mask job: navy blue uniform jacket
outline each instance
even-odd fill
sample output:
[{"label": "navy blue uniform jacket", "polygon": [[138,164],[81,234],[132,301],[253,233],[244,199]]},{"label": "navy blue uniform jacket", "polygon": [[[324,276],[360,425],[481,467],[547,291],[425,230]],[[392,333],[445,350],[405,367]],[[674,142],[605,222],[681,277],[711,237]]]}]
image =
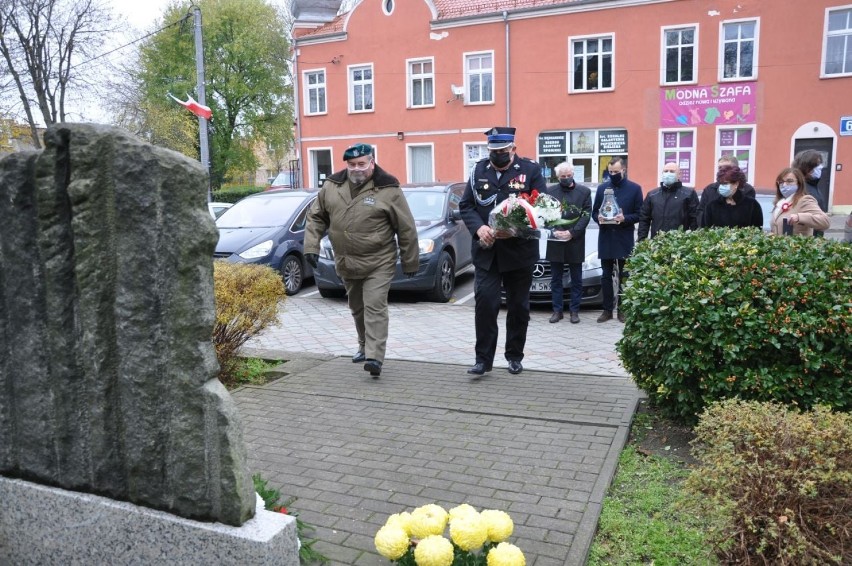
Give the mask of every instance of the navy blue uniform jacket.
[{"label": "navy blue uniform jacket", "polygon": [[478,268],[488,270],[496,259],[500,273],[532,266],[539,258],[539,240],[515,238],[498,239],[492,247],[486,249],[481,247],[476,232],[483,225],[488,225],[488,217],[493,208],[512,194],[528,193],[535,189],[541,193],[545,192],[546,182],[537,163],[525,158],[521,158],[516,155],[511,165],[502,174],[498,180],[495,169],[487,158],[477,162],[472,171],[459,206],[460,213],[468,229],[473,236],[472,249],[473,265]]},{"label": "navy blue uniform jacket", "polygon": [[600,225],[598,241],[598,251],[599,259],[620,259],[627,258],[632,252],[635,243],[634,228],[639,219],[643,199],[641,186],[625,178],[616,188],[608,179],[597,187],[592,214],[594,221],[598,223],[598,214],[602,204],[604,195],[604,190],[609,187],[614,188],[615,199],[624,216],[624,221],[620,224],[606,224]]}]

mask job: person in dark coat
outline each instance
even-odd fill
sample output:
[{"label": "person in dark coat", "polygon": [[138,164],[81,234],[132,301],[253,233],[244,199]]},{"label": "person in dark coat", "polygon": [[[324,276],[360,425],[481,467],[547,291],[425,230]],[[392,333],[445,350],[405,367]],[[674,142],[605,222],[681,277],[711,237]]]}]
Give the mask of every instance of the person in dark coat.
[{"label": "person in dark coat", "polygon": [[[805,189],[807,194],[815,198],[820,208],[823,212],[828,212],[828,207],[827,202],[820,191],[818,186],[822,177],[822,172],[824,165],[821,154],[818,151],[811,149],[801,151],[795,155],[791,166],[801,172],[805,179],[806,185]],[[814,230],[814,237],[824,237],[824,232],[819,230]]]},{"label": "person in dark coat", "polygon": [[[696,215],[699,227],[703,226],[703,219],[704,211],[708,203],[717,199],[719,195],[718,191],[719,183],[715,181],[706,186],[701,193]],[[738,160],[734,155],[720,157],[717,163],[717,171],[724,166],[740,167]],[[749,196],[754,198],[756,194],[754,187],[745,181],[738,189],[744,196]]]},{"label": "person in dark coat", "polygon": [[491,371],[496,350],[498,335],[497,319],[500,307],[501,286],[505,289],[507,310],[505,354],[510,374],[521,373],[529,316],[529,296],[534,264],[539,260],[538,240],[509,237],[497,233],[489,224],[489,215],[494,207],[512,195],[531,193],[533,189],[545,192],[546,182],[537,163],[517,155],[514,140],[515,127],[496,127],[486,132],[488,141],[489,157],[476,163],[472,170],[459,207],[462,218],[473,237],[472,254],[474,269],[475,321],[476,330],[475,363],[467,373],[478,376]]},{"label": "person in dark coat", "polygon": [[755,198],[746,195],[738,190],[745,182],[745,175],[738,167],[724,166],[717,173],[717,180],[719,184],[719,196],[708,204],[705,210],[702,225],[707,228],[720,227],[736,228],[753,226],[761,228],[763,224],[763,215],[761,207]]},{"label": "person in dark coat", "polygon": [[[602,267],[602,276],[603,312],[596,321],[602,323],[612,319],[615,306],[615,291],[613,287],[613,273],[616,268],[619,276],[617,292],[620,298],[624,279],[629,275],[624,271],[625,260],[632,253],[635,243],[634,228],[638,221],[643,199],[641,186],[627,179],[623,159],[619,157],[613,157],[608,164],[609,180],[598,185],[596,193],[591,217],[600,225],[598,240],[598,254]],[[604,197],[604,191],[608,188],[612,188],[620,211],[615,218],[615,223],[601,223],[599,213]],[[624,315],[619,309],[617,317],[620,322],[624,322]]]},{"label": "person in dark coat", "polygon": [[553,312],[549,323],[555,323],[563,318],[564,299],[563,276],[565,263],[569,265],[571,285],[571,296],[569,306],[570,323],[580,323],[579,311],[583,288],[582,273],[582,265],[585,258],[585,232],[590,219],[592,207],[591,190],[587,187],[577,183],[573,177],[574,171],[573,165],[567,162],[562,162],[555,167],[554,171],[560,183],[547,187],[547,193],[562,203],[562,218],[575,222],[564,229],[554,229],[547,244],[546,257],[551,263],[551,287]]},{"label": "person in dark coat", "polygon": [[698,198],[693,187],[683,186],[680,180],[680,171],[676,163],[670,162],[664,165],[662,172],[660,186],[649,193],[644,199],[640,213],[637,237],[639,242],[649,237],[653,238],[658,232],[682,229],[687,230],[693,230],[697,228],[697,217]]}]

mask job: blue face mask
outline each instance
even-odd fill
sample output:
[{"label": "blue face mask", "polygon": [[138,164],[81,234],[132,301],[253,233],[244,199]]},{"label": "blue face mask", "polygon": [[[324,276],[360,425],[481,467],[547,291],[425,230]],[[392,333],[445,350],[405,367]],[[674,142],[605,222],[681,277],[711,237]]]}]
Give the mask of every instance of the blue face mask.
[{"label": "blue face mask", "polygon": [[661,177],[661,181],[664,185],[669,186],[676,182],[676,172],[663,172]]},{"label": "blue face mask", "polygon": [[782,184],[779,186],[779,190],[783,198],[788,198],[794,194],[795,194],[798,189],[798,184]]},{"label": "blue face mask", "polygon": [[732,186],[729,182],[724,184],[720,184],[718,191],[720,196],[725,197],[729,197],[733,192]]},{"label": "blue face mask", "polygon": [[821,178],[821,173],[823,169],[824,166],[822,164],[817,166],[811,171],[810,175],[813,179],[817,179],[817,180]]}]

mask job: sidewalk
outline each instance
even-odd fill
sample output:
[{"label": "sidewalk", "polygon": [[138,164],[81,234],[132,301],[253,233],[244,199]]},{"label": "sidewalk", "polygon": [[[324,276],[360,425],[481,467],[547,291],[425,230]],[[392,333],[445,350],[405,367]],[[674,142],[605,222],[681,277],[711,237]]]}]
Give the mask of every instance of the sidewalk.
[{"label": "sidewalk", "polygon": [[374,549],[373,537],[389,515],[433,502],[448,509],[463,503],[508,511],[516,525],[510,541],[524,550],[528,566],[583,565],[594,535],[603,497],[615,471],[640,394],[619,365],[613,346],[623,326],[616,322],[596,324],[597,311],[582,311],[582,324],[548,324],[549,312],[533,312],[523,373],[513,377],[497,359],[494,371],[479,380],[471,380],[464,370],[472,363],[473,309],[466,306],[392,303],[389,349],[381,378],[375,380],[348,359],[354,349],[354,330],[345,302],[299,296],[284,301],[280,327],[266,331],[245,348],[250,355],[286,359],[283,377],[263,387],[245,387],[233,393],[242,413],[251,469],[281,488],[282,498],[297,497],[292,507],[304,521],[318,528],[310,537],[318,540],[314,548],[329,557],[333,566],[389,565]]}]

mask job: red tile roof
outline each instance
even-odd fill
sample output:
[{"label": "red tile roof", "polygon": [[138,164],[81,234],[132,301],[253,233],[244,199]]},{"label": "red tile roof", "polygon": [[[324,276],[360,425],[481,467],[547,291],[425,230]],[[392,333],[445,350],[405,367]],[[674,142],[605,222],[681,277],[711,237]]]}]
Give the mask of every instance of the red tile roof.
[{"label": "red tile roof", "polygon": [[[514,11],[527,9],[556,7],[571,4],[580,0],[433,0],[437,13],[437,21],[491,14],[498,14],[504,11]],[[332,21],[299,36],[301,38],[327,35],[345,31],[345,24],[348,13],[336,16]]]}]

